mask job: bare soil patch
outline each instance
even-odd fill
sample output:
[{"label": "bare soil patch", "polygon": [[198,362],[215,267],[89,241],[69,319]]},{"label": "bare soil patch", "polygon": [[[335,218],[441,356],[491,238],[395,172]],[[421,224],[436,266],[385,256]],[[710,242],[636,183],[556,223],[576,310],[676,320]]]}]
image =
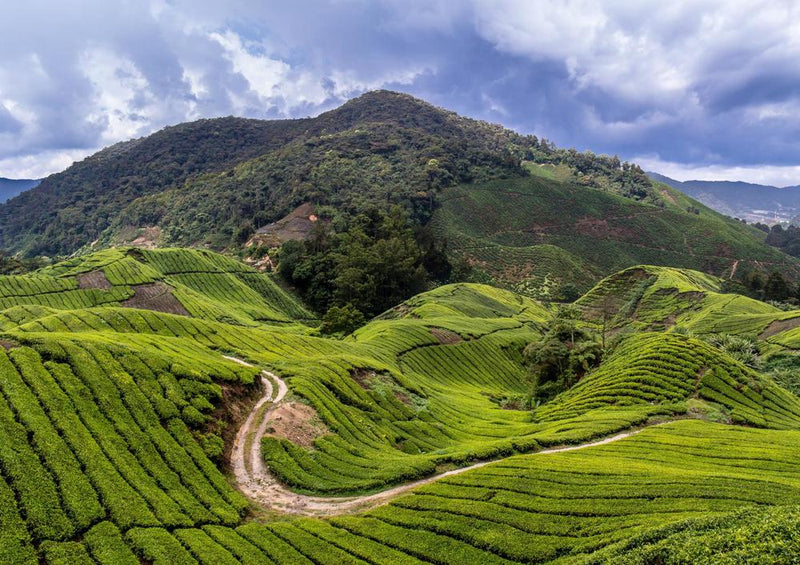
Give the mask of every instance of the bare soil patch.
[{"label": "bare soil patch", "polygon": [[572,228],[578,234],[596,237],[600,237],[625,238],[634,237],[635,233],[630,229],[620,225],[611,225],[608,220],[603,218],[597,218],[586,216],[577,220]]},{"label": "bare soil patch", "polygon": [[8,351],[17,347],[20,347],[19,343],[10,340],[6,340],[2,339],[4,340],[0,340],[0,347],[4,348],[7,352]]},{"label": "bare soil patch", "polygon": [[310,203],[304,203],[281,219],[258,229],[253,237],[245,246],[249,247],[258,244],[263,245],[278,246],[288,240],[305,240],[318,219],[314,212],[314,206]]},{"label": "bare soil patch", "polygon": [[400,390],[393,390],[393,394],[399,401],[408,406],[412,406],[413,403],[410,397],[404,392]]},{"label": "bare soil patch", "polygon": [[95,289],[108,290],[113,287],[102,270],[97,270],[86,273],[79,274],[76,278],[79,289]]},{"label": "bare soil patch", "polygon": [[137,247],[148,249],[155,249],[160,235],[160,228],[156,226],[142,228],[138,236],[133,239],[130,244]]},{"label": "bare soil patch", "polygon": [[384,373],[379,374],[375,371],[369,369],[359,368],[350,371],[350,375],[364,390],[377,392],[380,394],[385,394],[390,393],[401,402],[409,406],[413,404],[410,393],[397,383],[391,376]]},{"label": "bare soil patch", "polygon": [[677,313],[672,313],[666,317],[662,323],[665,328],[669,328],[675,325],[677,317]]},{"label": "bare soil patch", "polygon": [[267,435],[286,439],[297,445],[308,448],[312,446],[315,439],[324,435],[329,431],[312,407],[299,402],[290,402],[278,405],[271,414],[269,427],[267,429]]},{"label": "bare soil patch", "polygon": [[162,282],[157,282],[133,286],[134,296],[122,302],[121,305],[125,307],[144,309],[179,315],[190,316],[190,314],[180,302],[172,293],[173,288]]},{"label": "bare soil patch", "polygon": [[431,328],[430,330],[432,335],[438,340],[440,344],[449,345],[459,343],[464,341],[462,337],[456,333],[446,329],[440,328]]},{"label": "bare soil patch", "polygon": [[800,326],[800,316],[795,318],[793,318],[782,320],[778,320],[774,321],[759,335],[759,339],[764,340],[777,334]]}]

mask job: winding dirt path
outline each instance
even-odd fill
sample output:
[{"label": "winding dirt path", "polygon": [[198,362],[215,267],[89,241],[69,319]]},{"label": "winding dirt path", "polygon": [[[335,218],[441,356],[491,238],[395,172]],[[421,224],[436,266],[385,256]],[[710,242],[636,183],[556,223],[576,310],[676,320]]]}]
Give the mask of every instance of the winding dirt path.
[{"label": "winding dirt path", "polygon": [[[351,497],[324,497],[304,495],[289,490],[271,474],[261,454],[261,438],[265,435],[271,415],[288,391],[286,383],[273,373],[262,370],[263,394],[236,435],[231,455],[231,463],[238,486],[247,497],[266,508],[289,514],[311,516],[326,516],[342,514],[379,505],[420,486],[482,467],[499,460],[484,461],[448,471],[423,479],[397,486],[374,494]],[[542,455],[571,451],[608,444],[640,433],[643,428],[622,433],[589,443],[545,449],[531,454]],[[235,357],[224,356],[230,360],[249,367],[254,366]],[[278,391],[273,401],[274,388],[270,378],[277,384]],[[663,422],[649,426],[661,425],[669,422]]]}]

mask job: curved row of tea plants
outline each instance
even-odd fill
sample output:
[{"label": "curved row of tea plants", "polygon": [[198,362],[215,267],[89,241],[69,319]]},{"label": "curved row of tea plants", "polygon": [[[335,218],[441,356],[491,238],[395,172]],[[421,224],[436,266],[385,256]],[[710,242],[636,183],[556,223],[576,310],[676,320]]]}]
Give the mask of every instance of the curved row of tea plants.
[{"label": "curved row of tea plants", "polygon": [[695,400],[697,409],[711,402],[719,414],[730,422],[772,428],[796,428],[800,420],[800,399],[784,390],[771,381],[701,341],[681,335],[671,334],[646,333],[626,339],[608,360],[573,387],[536,411],[536,421],[555,421],[577,416],[607,406],[630,406],[660,404],[673,404],[678,412],[686,410],[686,401]]},{"label": "curved row of tea plants", "polygon": [[[35,277],[66,286],[51,292],[9,283],[22,301],[0,313],[4,353],[0,351],[0,560],[24,563],[412,563],[576,561],[598,549],[628,551],[626,544],[652,527],[722,516],[744,507],[796,500],[796,476],[790,461],[797,433],[684,422],[650,429],[622,442],[581,452],[535,455],[543,447],[588,441],[652,421],[689,415],[768,428],[800,428],[800,400],[701,341],[670,333],[628,336],[603,363],[576,386],[534,412],[504,409],[507,400],[525,395],[529,386],[520,351],[545,329],[551,309],[512,293],[480,285],[448,285],[409,300],[341,341],[316,337],[307,326],[259,324],[259,311],[291,312],[280,300],[292,300],[265,277],[210,252],[110,250],[45,269]],[[477,460],[507,458],[501,462],[440,481],[365,515],[244,524],[245,503],[212,461],[222,450],[218,435],[233,397],[256,396],[256,370],[223,359],[230,354],[279,373],[292,389],[288,401],[309,403],[329,430],[307,449],[273,434],[262,445],[270,470],[288,485],[302,491],[333,494],[371,491]],[[655,321],[673,306],[685,319],[702,320],[731,302],[714,290],[715,281],[691,272],[662,273],[641,293]],[[118,306],[75,307],[63,301],[44,307],[44,296],[59,297],[65,292],[106,292],[160,281],[168,284],[192,317]],[[743,304],[742,316],[773,316],[772,307]],[[103,283],[101,270],[112,289],[77,287]]]},{"label": "curved row of tea plants", "polygon": [[147,250],[123,248],[107,250],[54,265],[30,275],[0,277],[0,310],[23,305],[34,305],[67,310],[123,305],[140,308],[159,308],[136,298],[143,285],[162,284],[161,293],[171,293],[179,306],[198,318],[252,326],[259,322],[274,322],[287,323],[300,320],[309,320],[313,317],[292,297],[267,276],[224,256],[202,250],[175,249]]},{"label": "curved row of tea plants", "polygon": [[[771,546],[761,542],[764,553],[748,554],[764,563],[781,563],[796,540],[790,534],[798,525],[797,511],[787,511],[784,505],[800,504],[800,475],[794,463],[799,432],[748,429],[701,422],[681,422],[652,428],[613,444],[565,453],[518,456],[425,486],[389,504],[363,514],[322,519],[309,518],[230,526],[208,524],[198,528],[132,527],[124,530],[104,521],[90,529],[80,542],[45,542],[40,549],[51,564],[66,556],[81,563],[136,563],[139,558],[155,564],[313,564],[524,563],[650,563],[647,558],[663,556],[665,544],[692,543],[667,555],[690,556],[688,549],[697,549],[696,557],[714,563],[708,548],[731,549],[730,536],[746,531],[755,544],[754,532],[766,532],[784,543]],[[774,522],[752,522],[766,516]]]}]

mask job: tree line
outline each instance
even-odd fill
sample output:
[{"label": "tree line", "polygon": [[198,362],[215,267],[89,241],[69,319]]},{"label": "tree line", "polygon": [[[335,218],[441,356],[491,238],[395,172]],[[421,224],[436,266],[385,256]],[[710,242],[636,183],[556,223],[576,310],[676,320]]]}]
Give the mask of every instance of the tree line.
[{"label": "tree line", "polygon": [[403,208],[394,205],[388,212],[375,208],[355,216],[344,231],[333,231],[327,222],[318,222],[306,241],[287,241],[280,247],[277,270],[280,276],[295,287],[310,306],[319,312],[324,312],[322,331],[330,333],[351,331],[372,317],[429,288],[432,283],[448,281],[452,268],[447,258],[446,243],[438,241],[427,227],[412,227]]}]

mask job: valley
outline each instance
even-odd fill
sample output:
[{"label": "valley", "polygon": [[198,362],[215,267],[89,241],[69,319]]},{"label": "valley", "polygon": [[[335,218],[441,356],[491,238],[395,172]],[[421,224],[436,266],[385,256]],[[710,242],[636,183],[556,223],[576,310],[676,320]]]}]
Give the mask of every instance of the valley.
[{"label": "valley", "polygon": [[317,118],[274,122],[227,118],[185,124],[106,149],[0,206],[0,240],[8,249],[0,282],[0,563],[104,564],[579,563],[680,563],[747,562],[753,555],[780,564],[795,548],[800,481],[794,462],[800,424],[800,316],[795,289],[800,261],[768,245],[765,232],[715,212],[669,186],[650,182],[638,167],[615,158],[558,149],[544,140],[464,118],[397,92],[369,93]]},{"label": "valley", "polygon": [[[604,279],[577,301],[582,327],[608,331],[606,354],[577,384],[530,410],[503,400],[528,395],[531,386],[522,350],[543,335],[558,309],[506,290],[466,282],[446,285],[412,298],[343,338],[320,336],[309,313],[266,275],[208,250],[118,248],[82,256],[32,274],[0,278],[2,343],[0,493],[3,497],[2,560],[15,563],[270,563],[530,563],[643,563],[663,555],[724,555],[734,537],[778,563],[793,546],[800,478],[793,466],[800,427],[800,399],[773,380],[769,359],[795,359],[798,311],[788,312],[749,298],[720,292],[724,280],[692,270],[638,266]],[[708,338],[722,331],[732,335],[760,335],[761,371],[749,367]],[[289,404],[303,405],[311,436],[295,444],[273,418]],[[130,303],[144,285],[158,285],[183,308],[162,301]],[[770,547],[763,547],[764,528],[772,528]]]}]

